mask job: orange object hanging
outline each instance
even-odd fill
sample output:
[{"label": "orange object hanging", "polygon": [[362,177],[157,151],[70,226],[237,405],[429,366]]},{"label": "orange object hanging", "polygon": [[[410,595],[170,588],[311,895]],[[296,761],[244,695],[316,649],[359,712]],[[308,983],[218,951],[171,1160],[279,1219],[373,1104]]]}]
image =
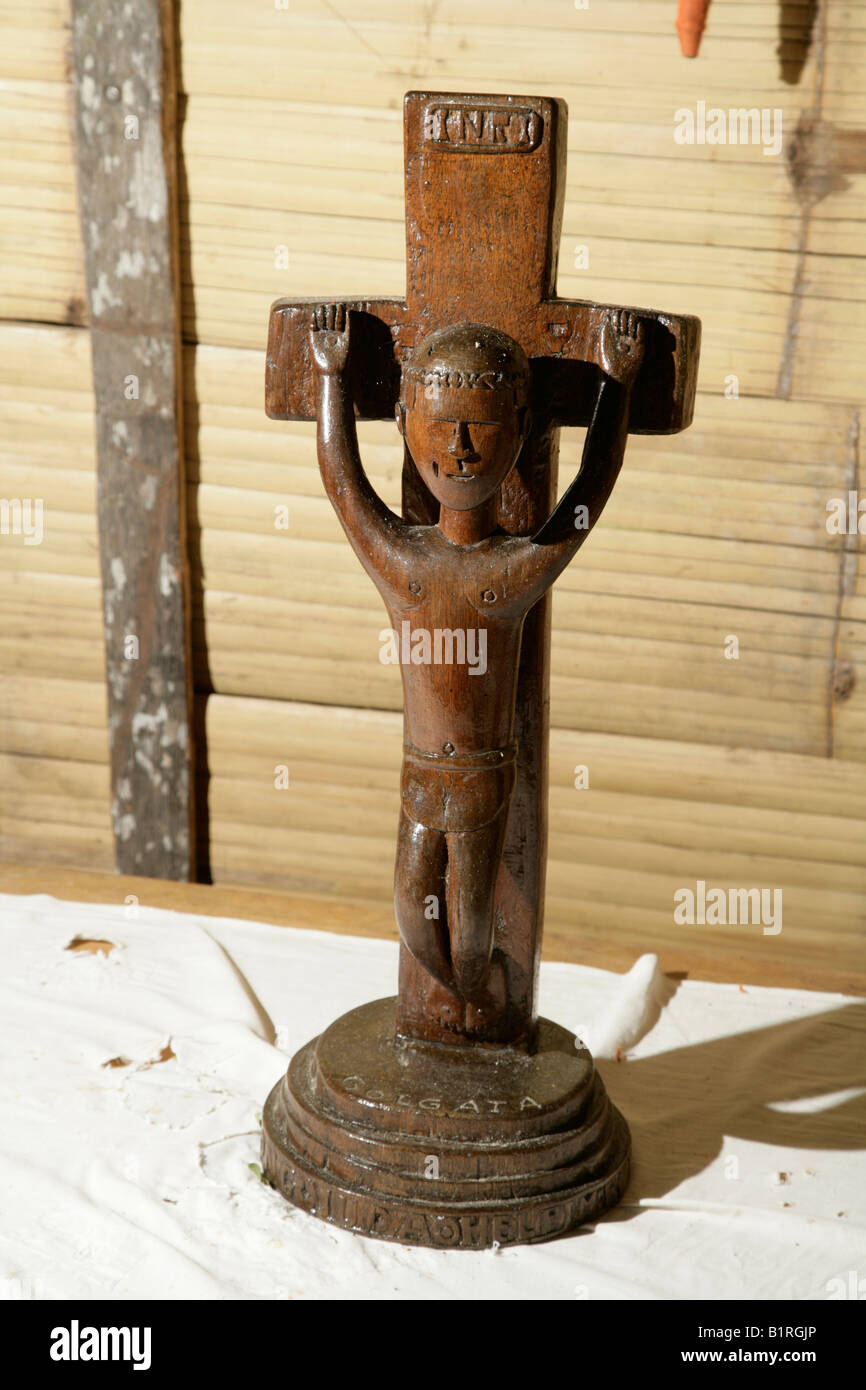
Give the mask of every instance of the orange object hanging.
[{"label": "orange object hanging", "polygon": [[692,58],[697,56],[711,0],[679,0],[676,26],[679,36],[681,51],[684,56]]}]

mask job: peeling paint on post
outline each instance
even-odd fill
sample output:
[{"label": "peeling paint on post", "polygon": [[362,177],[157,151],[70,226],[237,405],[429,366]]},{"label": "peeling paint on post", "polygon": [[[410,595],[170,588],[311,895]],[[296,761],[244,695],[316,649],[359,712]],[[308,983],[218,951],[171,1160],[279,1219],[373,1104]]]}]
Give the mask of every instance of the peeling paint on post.
[{"label": "peeling paint on post", "polygon": [[118,872],[179,879],[191,878],[193,827],[189,595],[186,554],[178,294],[174,26],[171,0],[72,0],[72,25],[79,202],[85,258],[97,417],[99,535],[104,604],[113,821]]}]

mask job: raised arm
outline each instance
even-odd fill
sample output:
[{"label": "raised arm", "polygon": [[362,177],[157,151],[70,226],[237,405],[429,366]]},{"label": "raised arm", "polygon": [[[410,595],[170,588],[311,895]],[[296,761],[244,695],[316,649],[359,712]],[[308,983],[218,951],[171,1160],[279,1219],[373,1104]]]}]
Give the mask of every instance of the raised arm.
[{"label": "raised arm", "polygon": [[626,311],[609,311],[602,328],[601,349],[603,369],[605,373],[585,440],[580,471],[548,519],[532,539],[533,568],[537,573],[541,593],[555,580],[582,544],[601,514],[612,491],[622,466],[627,437],[633,383],[643,357],[645,332],[639,319]]},{"label": "raised arm", "polygon": [[324,304],[313,311],[310,328],[310,345],[317,378],[317,448],[319,467],[326,492],[361,563],[376,583],[400,589],[402,572],[406,561],[405,548],[409,527],[383,503],[368,480],[360,458],[352,399],[345,370],[349,354],[351,315],[342,304]]}]

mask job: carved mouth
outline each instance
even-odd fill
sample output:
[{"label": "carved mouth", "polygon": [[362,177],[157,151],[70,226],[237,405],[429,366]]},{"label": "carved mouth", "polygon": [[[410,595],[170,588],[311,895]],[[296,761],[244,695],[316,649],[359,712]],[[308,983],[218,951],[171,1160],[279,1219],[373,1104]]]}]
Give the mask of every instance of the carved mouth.
[{"label": "carved mouth", "polygon": [[465,473],[452,474],[448,474],[445,476],[457,481],[471,481],[475,479],[477,475],[475,474],[470,474],[463,472]]}]

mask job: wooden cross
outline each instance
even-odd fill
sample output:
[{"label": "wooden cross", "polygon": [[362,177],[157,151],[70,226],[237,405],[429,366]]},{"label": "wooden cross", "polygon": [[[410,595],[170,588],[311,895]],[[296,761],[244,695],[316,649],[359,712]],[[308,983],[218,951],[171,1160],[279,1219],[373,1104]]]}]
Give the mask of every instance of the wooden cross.
[{"label": "wooden cross", "polygon": [[[518,463],[500,491],[499,522],[512,535],[533,535],[555,504],[559,426],[586,426],[597,394],[601,325],[611,306],[557,298],[555,284],[565,178],[567,108],[563,101],[547,98],[411,92],[404,104],[407,267],[406,298],[333,297],[354,311],[350,382],[359,418],[392,418],[399,391],[401,366],[417,342],[434,330],[461,322],[487,323],[516,339],[532,362],[532,429]],[[441,1041],[440,1012],[462,1007],[465,1038],[502,1043],[530,1040],[534,1026],[546,856],[550,594],[531,610],[524,629],[516,709],[518,772],[497,890],[496,945],[506,963],[508,998],[505,1008],[493,1017],[455,999],[401,947],[398,1029],[407,1036]],[[701,327],[697,318],[634,309],[644,325],[645,354],[632,397],[630,433],[675,433],[691,423]],[[271,308],[266,373],[266,411],[272,419],[315,420],[316,384],[309,342],[310,310],[320,299],[279,299]],[[403,481],[403,516],[419,524],[434,523],[439,513],[407,453]]]}]

